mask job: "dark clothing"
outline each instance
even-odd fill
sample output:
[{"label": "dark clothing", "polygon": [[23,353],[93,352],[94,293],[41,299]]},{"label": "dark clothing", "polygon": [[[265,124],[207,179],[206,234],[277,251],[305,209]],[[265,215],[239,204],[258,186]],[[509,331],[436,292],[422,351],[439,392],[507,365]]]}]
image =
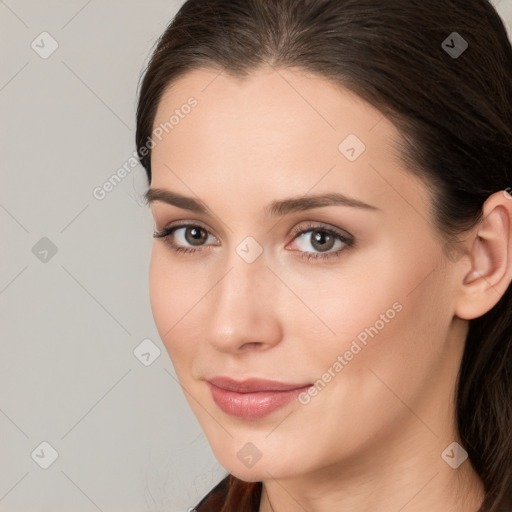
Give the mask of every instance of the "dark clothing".
[{"label": "dark clothing", "polygon": [[[239,485],[244,486],[248,484],[228,474],[228,475],[215,486],[199,503],[194,509],[194,512],[220,512],[226,500],[230,486]],[[233,508],[225,512],[259,512],[262,486],[262,483],[256,483],[250,497],[251,504],[248,505],[241,509],[238,503],[233,505]]]}]

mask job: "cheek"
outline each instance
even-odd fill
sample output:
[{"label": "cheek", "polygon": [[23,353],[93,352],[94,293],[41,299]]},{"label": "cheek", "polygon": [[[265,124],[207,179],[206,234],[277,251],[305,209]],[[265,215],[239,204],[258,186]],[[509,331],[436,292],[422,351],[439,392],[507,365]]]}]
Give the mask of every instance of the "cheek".
[{"label": "cheek", "polygon": [[193,307],[206,292],[200,279],[192,279],[188,272],[180,272],[179,265],[173,265],[172,261],[166,253],[166,248],[155,244],[152,251],[149,270],[149,290],[151,306],[154,320],[161,339],[165,346],[173,363],[180,362],[183,357],[195,347],[190,341],[195,334],[182,331],[188,326],[186,315],[193,314]]},{"label": "cheek", "polygon": [[[439,368],[444,356],[443,340],[449,321],[449,306],[440,299],[443,280],[441,273],[436,269],[427,280],[422,280],[436,265],[424,260],[423,268],[418,269],[419,264],[400,267],[399,273],[394,265],[387,269],[385,265],[380,266],[378,275],[367,274],[351,283],[345,280],[342,294],[335,283],[326,289],[327,300],[318,293],[303,297],[310,304],[316,301],[323,319],[337,334],[313,344],[313,338],[305,339],[298,330],[293,338],[300,340],[303,365],[307,363],[311,376],[315,376],[317,392],[303,398],[300,421],[301,436],[305,439],[318,438],[318,429],[322,428],[329,446],[320,446],[315,456],[327,461],[332,456],[336,457],[368,442],[382,429],[382,435],[396,428],[399,423],[408,419],[410,412],[403,404],[413,407],[425,393],[429,393],[432,386],[432,377]],[[341,439],[350,439],[353,445],[347,446]],[[318,427],[318,418],[322,418],[322,426]]]},{"label": "cheek", "polygon": [[373,366],[385,368],[388,375],[394,371],[401,379],[410,374],[414,378],[414,372],[424,373],[431,362],[439,357],[440,343],[449,321],[449,305],[443,302],[443,278],[437,265],[436,252],[402,256],[395,250],[384,250],[380,247],[379,266],[361,260],[349,267],[344,267],[343,273],[318,274],[316,282],[310,280],[308,285],[303,277],[288,275],[289,281],[306,305],[318,315],[317,319],[298,303],[291,317],[297,319],[294,338],[302,341],[302,352],[316,374],[320,375],[329,370],[341,372],[340,363],[333,367],[339,356],[343,356],[343,373],[347,368],[355,381],[373,379],[368,369]]},{"label": "cheek", "polygon": [[[409,285],[413,278],[407,275],[407,269],[402,268],[400,273],[391,254],[386,260],[385,252],[381,251],[377,269],[372,253],[364,256],[354,255],[337,269],[310,269],[308,273],[289,270],[283,270],[283,279],[297,295],[300,301],[293,301],[294,309],[289,313],[293,321],[282,318],[289,328],[296,330],[296,339],[305,339],[305,350],[310,351],[311,361],[320,361],[324,365],[329,360],[349,349],[353,339],[358,339],[363,347],[366,340],[371,338],[368,330],[375,335],[378,330],[377,338],[383,338],[385,333],[390,331],[390,326],[398,322]],[[316,336],[316,343],[310,343]],[[322,350],[318,351],[320,345]]]}]

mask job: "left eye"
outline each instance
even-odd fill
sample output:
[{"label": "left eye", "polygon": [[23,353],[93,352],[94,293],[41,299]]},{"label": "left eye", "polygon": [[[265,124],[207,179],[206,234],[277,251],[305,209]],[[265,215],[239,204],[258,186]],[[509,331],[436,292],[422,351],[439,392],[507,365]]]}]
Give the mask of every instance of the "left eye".
[{"label": "left eye", "polygon": [[299,249],[304,252],[314,252],[312,251],[308,251],[308,246],[312,247],[316,251],[323,253],[334,249],[338,249],[345,244],[348,244],[349,240],[341,235],[332,231],[318,227],[313,229],[309,229],[305,231],[301,231],[294,239],[294,243],[298,245]]}]

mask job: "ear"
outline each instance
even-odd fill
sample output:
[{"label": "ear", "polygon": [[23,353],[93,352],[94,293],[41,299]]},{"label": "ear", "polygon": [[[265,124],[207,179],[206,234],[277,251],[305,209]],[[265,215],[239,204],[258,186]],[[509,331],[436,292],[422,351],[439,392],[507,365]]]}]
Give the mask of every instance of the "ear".
[{"label": "ear", "polygon": [[488,197],[483,206],[483,217],[477,226],[471,231],[471,235],[466,240],[471,267],[468,272],[466,258],[460,259],[460,264],[465,265],[457,294],[454,313],[460,318],[469,320],[483,315],[494,307],[508,288],[512,280],[512,197],[506,189],[495,193]]}]

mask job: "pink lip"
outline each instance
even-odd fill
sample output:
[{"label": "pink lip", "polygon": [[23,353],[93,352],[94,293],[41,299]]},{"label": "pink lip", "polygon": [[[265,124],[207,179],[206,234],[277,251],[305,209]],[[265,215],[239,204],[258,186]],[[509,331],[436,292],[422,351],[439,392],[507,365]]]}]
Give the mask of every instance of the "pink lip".
[{"label": "pink lip", "polygon": [[248,419],[256,419],[261,418],[282,407],[295,399],[302,392],[309,388],[312,384],[291,384],[275,381],[252,378],[242,381],[236,381],[227,377],[217,377],[207,380],[213,399],[220,409],[226,413],[239,418]]}]

